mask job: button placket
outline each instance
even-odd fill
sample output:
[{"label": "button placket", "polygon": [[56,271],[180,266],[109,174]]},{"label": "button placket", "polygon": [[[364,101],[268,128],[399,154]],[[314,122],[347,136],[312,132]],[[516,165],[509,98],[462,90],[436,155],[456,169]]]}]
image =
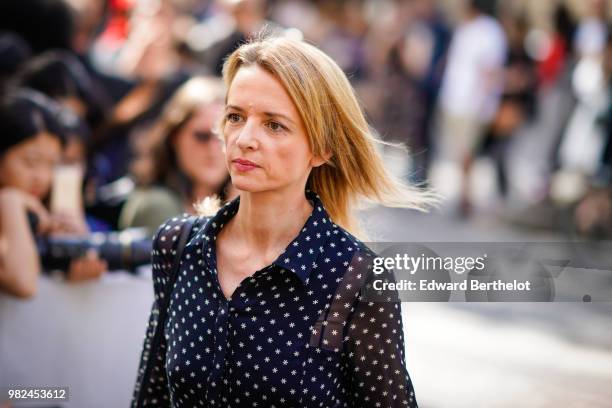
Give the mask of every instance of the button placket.
[{"label": "button placket", "polygon": [[[209,382],[214,381],[219,385],[222,379],[225,365],[227,350],[228,324],[230,301],[221,296],[215,320],[215,328],[213,338],[215,350],[211,372],[209,374]],[[217,387],[217,399],[224,393],[223,389],[226,387]]]}]

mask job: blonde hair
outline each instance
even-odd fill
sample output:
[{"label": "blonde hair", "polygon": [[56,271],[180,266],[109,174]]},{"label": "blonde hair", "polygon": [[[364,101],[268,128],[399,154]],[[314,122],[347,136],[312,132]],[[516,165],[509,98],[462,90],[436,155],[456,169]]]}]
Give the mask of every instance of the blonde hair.
[{"label": "blonde hair", "polygon": [[[223,66],[223,77],[228,91],[239,68],[256,65],[270,73],[282,84],[294,103],[304,124],[312,153],[321,158],[331,153],[331,158],[324,164],[312,169],[306,188],[317,193],[333,221],[355,235],[363,235],[353,212],[354,206],[361,197],[387,206],[409,208],[425,211],[427,207],[437,201],[437,195],[429,191],[408,185],[388,172],[376,148],[376,143],[382,143],[368,124],[352,87],[343,71],[330,57],[316,47],[305,42],[284,37],[268,37],[254,40],[241,46],[230,55]],[[225,124],[222,118],[221,130]]]}]

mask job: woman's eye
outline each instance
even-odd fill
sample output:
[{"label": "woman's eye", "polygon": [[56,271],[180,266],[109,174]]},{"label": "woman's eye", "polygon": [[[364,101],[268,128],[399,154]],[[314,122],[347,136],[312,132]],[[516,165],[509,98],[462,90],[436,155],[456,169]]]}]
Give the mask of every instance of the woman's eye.
[{"label": "woman's eye", "polygon": [[240,117],[238,114],[234,113],[229,113],[227,116],[227,121],[229,121],[231,123],[236,123],[240,121]]},{"label": "woman's eye", "polygon": [[285,129],[285,127],[279,123],[277,122],[272,121],[268,123],[268,127],[273,131],[280,131]]}]

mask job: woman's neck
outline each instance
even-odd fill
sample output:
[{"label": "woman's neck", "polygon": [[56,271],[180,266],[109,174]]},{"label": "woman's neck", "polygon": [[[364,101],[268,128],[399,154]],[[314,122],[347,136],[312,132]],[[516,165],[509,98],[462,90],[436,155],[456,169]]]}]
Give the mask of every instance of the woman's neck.
[{"label": "woman's neck", "polygon": [[285,247],[300,231],[313,209],[302,190],[299,194],[286,194],[275,192],[253,193],[241,192],[238,212],[231,222],[230,234],[252,248],[266,252],[268,250],[274,251],[277,246]]}]

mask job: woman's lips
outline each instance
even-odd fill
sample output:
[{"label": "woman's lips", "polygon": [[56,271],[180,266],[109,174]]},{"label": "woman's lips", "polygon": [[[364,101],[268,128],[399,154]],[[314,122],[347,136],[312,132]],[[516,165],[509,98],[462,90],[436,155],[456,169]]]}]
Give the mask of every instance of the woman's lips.
[{"label": "woman's lips", "polygon": [[247,172],[255,169],[259,167],[254,163],[248,160],[244,159],[236,159],[232,161],[232,162],[234,166],[238,171]]}]

